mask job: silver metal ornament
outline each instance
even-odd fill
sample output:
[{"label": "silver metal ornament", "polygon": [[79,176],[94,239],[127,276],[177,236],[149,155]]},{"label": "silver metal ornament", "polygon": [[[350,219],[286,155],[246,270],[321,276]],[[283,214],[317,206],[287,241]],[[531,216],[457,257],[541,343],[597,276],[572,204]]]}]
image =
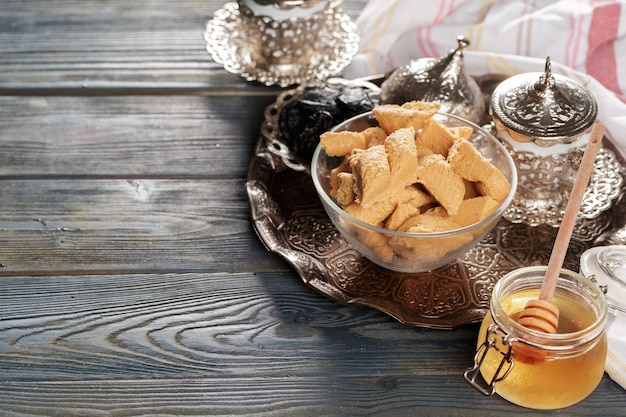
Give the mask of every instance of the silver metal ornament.
[{"label": "silver metal ornament", "polygon": [[380,99],[382,104],[399,104],[415,100],[437,102],[441,103],[441,111],[459,116],[478,124],[484,119],[486,106],[484,97],[478,84],[465,70],[462,50],[471,44],[465,36],[457,36],[458,46],[443,57],[435,58],[420,58],[394,70],[381,85]]}]

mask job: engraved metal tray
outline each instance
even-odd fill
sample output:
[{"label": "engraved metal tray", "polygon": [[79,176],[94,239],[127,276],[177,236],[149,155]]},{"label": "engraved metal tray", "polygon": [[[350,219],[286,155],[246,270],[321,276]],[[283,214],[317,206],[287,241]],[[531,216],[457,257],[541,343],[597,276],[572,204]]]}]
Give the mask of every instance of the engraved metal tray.
[{"label": "engraved metal tray", "polygon": [[[388,270],[371,263],[346,242],[327,216],[317,196],[307,168],[291,160],[284,146],[278,146],[277,132],[265,124],[262,128],[248,172],[246,185],[254,228],[267,249],[285,259],[299,275],[305,284],[339,303],[355,303],[383,311],[403,323],[422,327],[450,329],[463,324],[480,321],[488,309],[492,289],[497,280],[510,271],[523,266],[547,264],[558,229],[545,224],[533,227],[522,223],[513,223],[503,218],[481,242],[454,263],[429,272],[408,274]],[[623,226],[626,201],[623,197],[625,189],[623,184],[620,195],[612,206],[592,219],[579,219],[572,237],[564,268],[579,271],[579,258],[585,250],[606,242],[614,232]],[[276,103],[268,107],[265,117],[274,117],[281,107],[280,100],[292,100],[299,90],[291,90],[282,94]],[[611,147],[610,143],[605,139],[604,147]]]}]

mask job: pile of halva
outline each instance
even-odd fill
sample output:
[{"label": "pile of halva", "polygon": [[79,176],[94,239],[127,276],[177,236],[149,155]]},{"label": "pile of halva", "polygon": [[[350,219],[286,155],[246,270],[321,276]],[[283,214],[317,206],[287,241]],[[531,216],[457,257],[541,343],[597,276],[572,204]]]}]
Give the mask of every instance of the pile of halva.
[{"label": "pile of halva", "polygon": [[[332,157],[343,157],[343,162],[330,172],[331,195],[348,214],[368,224],[393,231],[419,233],[444,232],[462,228],[479,222],[494,213],[509,194],[511,185],[505,176],[489,160],[482,156],[469,139],[474,131],[470,126],[447,127],[435,117],[440,107],[438,103],[414,101],[398,105],[377,105],[372,112],[378,125],[359,132],[345,130],[326,132],[320,136],[320,143],[326,154]],[[423,247],[427,243],[403,240],[402,245],[384,240],[382,235],[371,234],[369,243],[386,257],[390,257],[399,250],[407,249],[432,251],[432,247]],[[446,244],[438,243],[439,248],[432,256],[441,256],[447,251],[472,239],[472,233],[448,239]]]}]

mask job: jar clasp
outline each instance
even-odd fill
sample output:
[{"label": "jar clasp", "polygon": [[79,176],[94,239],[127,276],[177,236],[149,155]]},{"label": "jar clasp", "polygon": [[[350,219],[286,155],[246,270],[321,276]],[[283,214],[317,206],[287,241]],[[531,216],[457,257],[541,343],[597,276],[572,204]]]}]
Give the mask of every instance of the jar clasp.
[{"label": "jar clasp", "polygon": [[[495,324],[491,324],[488,328],[486,333],[485,340],[478,348],[474,357],[474,365],[464,372],[464,378],[475,388],[480,392],[487,396],[492,395],[495,391],[495,384],[507,377],[514,365],[514,360],[512,354],[512,340],[507,334],[502,332]],[[488,353],[489,349],[494,349],[503,356],[491,380],[487,383],[487,378],[481,378],[480,369]],[[504,346],[508,347],[507,351],[500,350],[496,343],[496,338],[498,334],[502,334],[502,341]]]}]

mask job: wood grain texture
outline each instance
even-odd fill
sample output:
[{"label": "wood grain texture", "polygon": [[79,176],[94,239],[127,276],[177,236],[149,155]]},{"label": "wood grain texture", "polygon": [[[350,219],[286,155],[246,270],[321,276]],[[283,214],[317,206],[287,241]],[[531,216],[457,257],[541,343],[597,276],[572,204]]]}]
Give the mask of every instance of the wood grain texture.
[{"label": "wood grain texture", "polygon": [[0,155],[0,177],[24,178],[29,177],[99,177],[112,178],[161,177],[244,178],[263,117],[264,108],[275,100],[275,94],[255,96],[216,95],[210,96],[135,96],[43,97],[0,96],[0,136],[3,140]]},{"label": "wood grain texture", "polygon": [[[42,380],[155,379],[243,377],[314,377],[320,374],[375,377],[379,374],[426,376],[458,374],[468,364],[473,348],[465,336],[476,332],[474,326],[455,332],[424,331],[399,324],[381,313],[355,306],[341,306],[308,290],[291,274],[164,273],[105,276],[60,276],[51,280],[47,277],[3,278],[0,332],[2,336],[2,369],[8,379],[13,380],[9,373],[28,361],[33,378]],[[434,348],[440,356],[434,360],[425,356]],[[40,345],[50,349],[45,360],[41,356]],[[374,361],[385,361],[385,370],[378,368]],[[21,309],[25,302],[31,306],[27,312]],[[393,357],[403,357],[403,362],[394,362]]]},{"label": "wood grain texture", "polygon": [[52,274],[67,271],[165,271],[188,270],[223,271],[263,271],[287,268],[276,256],[269,256],[251,228],[243,180],[238,179],[224,180],[92,180],[30,180],[0,181],[1,208],[0,213],[0,263],[5,264],[0,270],[0,275],[20,273]]},{"label": "wood grain texture", "polygon": [[[221,415],[308,416],[337,415],[389,416],[406,415],[490,416],[528,413],[496,397],[486,398],[470,388],[460,375],[471,359],[476,326],[469,326],[450,332],[413,328],[398,323],[380,313],[357,306],[341,306],[307,290],[290,274],[190,274],[167,274],[95,276],[24,277],[0,279],[0,400],[10,410],[5,415]],[[583,403],[569,409],[567,415],[610,415],[624,394],[605,378],[601,387],[603,395],[595,394]]]},{"label": "wood grain texture", "polygon": [[561,415],[570,417],[585,416],[623,416],[622,401],[623,392],[607,385],[605,380],[600,387],[608,393],[603,397],[593,394],[583,403],[558,412],[533,411],[514,406],[497,397],[485,397],[476,392],[467,390],[466,382],[455,377],[349,377],[339,375],[334,377],[306,378],[295,377],[273,378],[247,378],[140,380],[132,381],[46,382],[8,383],[0,387],[0,400],[8,409],[4,416],[119,416],[232,416],[305,417],[338,416],[391,417],[404,416],[427,417],[483,417]]},{"label": "wood grain texture", "polygon": [[[269,88],[257,83],[242,84],[239,76],[225,72],[220,64],[215,63],[207,52],[204,37],[205,25],[213,16],[214,11],[222,7],[227,1],[211,0],[184,0],[180,1],[154,0],[136,3],[120,0],[87,3],[83,1],[8,0],[1,3],[0,12],[0,93],[9,94],[88,94],[92,91],[108,94],[132,93],[147,94],[241,90],[252,91],[257,90],[264,91]],[[363,6],[364,0],[349,0],[342,3],[341,8],[355,20]]]},{"label": "wood grain texture", "polygon": [[180,2],[156,1],[135,5],[122,1],[92,2],[88,4],[79,1],[29,2],[3,2],[0,17],[0,26],[8,28],[0,33],[0,53],[3,57],[0,86],[8,91],[24,93],[33,88],[56,91],[63,89],[71,89],[77,92],[94,89],[102,90],[147,89],[171,90],[217,88],[238,83],[238,76],[226,73],[221,66],[213,62],[208,55],[203,37],[205,24],[212,16],[213,11],[221,6],[221,2],[184,1]]}]

